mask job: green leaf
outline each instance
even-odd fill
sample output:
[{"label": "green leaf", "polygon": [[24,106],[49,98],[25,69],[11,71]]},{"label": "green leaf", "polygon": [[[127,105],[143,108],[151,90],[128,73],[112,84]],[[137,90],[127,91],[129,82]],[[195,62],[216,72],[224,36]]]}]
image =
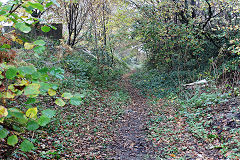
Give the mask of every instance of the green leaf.
[{"label": "green leaf", "polygon": [[46,6],[47,8],[53,4],[53,2],[50,2],[46,4]]},{"label": "green leaf", "polygon": [[24,115],[21,110],[20,110],[17,108],[9,108],[8,111],[10,116],[12,116],[18,118],[23,118],[24,116]]},{"label": "green leaf", "polygon": [[46,47],[44,46],[37,46],[33,48],[33,51],[36,53],[43,53],[45,51]]},{"label": "green leaf", "polygon": [[0,117],[0,123],[3,123],[4,122],[4,118],[6,117],[2,117],[1,119]]},{"label": "green leaf", "polygon": [[23,67],[19,67],[18,69],[20,73],[24,75],[29,74],[34,74],[32,73],[36,72],[36,68],[33,66],[21,66]]},{"label": "green leaf", "polygon": [[82,100],[81,97],[77,97],[75,96],[71,98],[70,99],[70,104],[77,106],[81,105]]},{"label": "green leaf", "polygon": [[35,72],[31,75],[34,80],[36,80],[40,78],[41,74],[39,72]]},{"label": "green leaf", "polygon": [[1,48],[10,49],[11,47],[11,45],[7,44],[3,44]]},{"label": "green leaf", "polygon": [[41,93],[44,93],[48,91],[51,87],[52,86],[48,83],[42,82],[40,84],[41,87],[40,88]]},{"label": "green leaf", "polygon": [[28,4],[32,7],[41,11],[41,12],[44,11],[44,6],[39,3],[28,2]]},{"label": "green leaf", "polygon": [[11,6],[13,5],[4,5],[4,7],[3,5],[1,9],[6,11],[10,11],[11,10]]},{"label": "green leaf", "polygon": [[54,26],[51,26],[52,29],[56,30],[58,29]]},{"label": "green leaf", "polygon": [[25,33],[29,33],[31,31],[31,27],[28,26],[24,23],[16,23],[15,26],[15,28]]},{"label": "green leaf", "polygon": [[45,117],[51,118],[55,116],[56,112],[56,111],[49,109],[45,109],[47,110],[42,111],[42,115],[47,116]]},{"label": "green leaf", "polygon": [[38,53],[34,51],[35,52],[34,55],[36,58],[40,58]]},{"label": "green leaf", "polygon": [[21,124],[25,124],[24,125],[27,123],[28,119],[25,115],[21,118],[17,118],[17,120],[15,120]]},{"label": "green leaf", "polygon": [[11,116],[15,117],[17,122],[21,124],[26,124],[28,120],[28,118],[24,115],[26,114],[22,113],[22,111],[16,108],[10,108],[8,109],[9,115],[10,116]]},{"label": "green leaf", "polygon": [[6,138],[9,132],[4,128],[0,129],[0,139]]},{"label": "green leaf", "polygon": [[37,122],[33,121],[29,121],[27,125],[27,128],[29,131],[33,131],[38,129],[39,128],[39,124]]},{"label": "green leaf", "polygon": [[18,127],[20,126],[14,125],[12,126],[15,131],[21,132],[22,130],[22,128]]},{"label": "green leaf", "polygon": [[51,85],[52,89],[57,90],[59,86],[58,84],[53,84]]},{"label": "green leaf", "polygon": [[49,69],[46,67],[39,69],[38,72],[44,74],[46,74],[47,73]]},{"label": "green leaf", "polygon": [[4,48],[0,48],[0,51],[3,52],[8,52],[8,50]]},{"label": "green leaf", "polygon": [[25,140],[21,143],[20,148],[21,150],[25,152],[27,152],[31,151],[34,147],[34,146],[30,141],[26,140]]},{"label": "green leaf", "polygon": [[69,99],[73,97],[74,96],[70,93],[66,93],[66,92],[62,94],[62,97],[65,99]]},{"label": "green leaf", "polygon": [[9,68],[6,72],[6,78],[9,79],[13,79],[17,74],[18,70],[15,68]]},{"label": "green leaf", "polygon": [[30,84],[26,87],[24,89],[24,94],[27,96],[34,95],[38,95],[40,92],[39,88],[40,90],[40,84],[35,83],[31,83],[33,84]]},{"label": "green leaf", "polygon": [[48,74],[42,74],[39,79],[40,81],[44,82],[48,82],[49,81],[49,77]]},{"label": "green leaf", "polygon": [[62,80],[63,78],[64,80],[64,69],[60,68],[55,68],[53,67],[50,71],[50,73],[51,75],[56,77],[57,78]]},{"label": "green leaf", "polygon": [[12,146],[16,146],[14,145],[18,143],[18,139],[16,135],[11,135],[13,136],[9,136],[7,140],[7,144]]},{"label": "green leaf", "polygon": [[83,94],[75,94],[74,97],[76,97],[80,99],[84,98],[86,96]]},{"label": "green leaf", "polygon": [[38,124],[41,126],[45,126],[50,122],[50,118],[46,117],[48,116],[42,115],[38,120]]},{"label": "green leaf", "polygon": [[43,46],[47,43],[43,40],[36,40],[34,43],[36,45]]},{"label": "green leaf", "polygon": [[43,32],[48,32],[52,29],[50,27],[45,25],[46,26],[42,26],[41,29]]},{"label": "green leaf", "polygon": [[36,102],[36,98],[28,98],[28,101],[27,99],[26,104],[32,104]]},{"label": "green leaf", "polygon": [[65,102],[60,98],[59,98],[55,100],[55,104],[57,104],[59,106],[63,107],[65,104]]}]

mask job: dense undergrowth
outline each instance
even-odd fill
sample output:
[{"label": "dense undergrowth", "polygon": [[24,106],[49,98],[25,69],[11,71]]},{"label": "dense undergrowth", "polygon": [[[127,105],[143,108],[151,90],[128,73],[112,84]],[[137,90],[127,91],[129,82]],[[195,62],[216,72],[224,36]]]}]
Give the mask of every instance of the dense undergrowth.
[{"label": "dense undergrowth", "polygon": [[[132,82],[136,87],[142,91],[142,94],[148,97],[151,108],[152,107],[149,113],[152,117],[149,122],[149,131],[148,136],[159,149],[158,153],[160,157],[165,159],[172,158],[180,159],[203,158],[203,159],[212,158],[220,159],[225,158],[235,159],[239,158],[239,120],[240,119],[239,114],[240,113],[238,87],[227,81],[223,84],[217,86],[214,79],[209,79],[215,77],[220,78],[216,75],[212,76],[203,72],[199,74],[199,78],[205,74],[205,78],[208,78],[208,84],[205,86],[184,87],[184,81],[179,81],[177,76],[171,76],[181,73],[174,72],[162,73],[158,70],[151,70],[147,72],[144,68],[134,74],[132,77]],[[189,81],[188,76],[185,77],[185,82]],[[230,63],[232,67],[235,63]],[[229,65],[228,61],[225,66]]]}]

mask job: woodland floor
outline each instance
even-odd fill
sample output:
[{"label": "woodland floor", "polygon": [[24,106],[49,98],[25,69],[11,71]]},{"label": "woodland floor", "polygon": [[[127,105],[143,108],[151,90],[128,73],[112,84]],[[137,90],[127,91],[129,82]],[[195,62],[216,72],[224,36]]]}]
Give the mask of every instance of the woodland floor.
[{"label": "woodland floor", "polygon": [[[211,160],[226,159],[232,153],[231,149],[224,151],[224,145],[228,145],[234,149],[239,147],[235,142],[230,146],[231,140],[234,136],[239,143],[239,136],[232,132],[235,129],[240,127],[240,121],[239,100],[236,98],[222,104],[209,106],[206,114],[203,114],[200,120],[193,122],[197,124],[201,123],[204,126],[209,126],[202,130],[195,130],[193,133],[193,127],[187,123],[188,118],[184,115],[178,114],[178,108],[172,104],[167,105],[163,100],[159,100],[156,104],[149,103],[149,99],[143,97],[140,93],[130,82],[130,76],[134,71],[123,76],[119,83],[120,87],[125,89],[130,97],[128,104],[116,103],[110,98],[113,91],[109,90],[104,90],[95,94],[89,102],[83,106],[79,107],[69,106],[64,108],[58,114],[59,119],[54,120],[46,131],[39,131],[32,136],[32,140],[35,142],[36,150],[27,154],[6,145],[6,142],[2,140],[0,144],[0,159],[7,159],[6,156],[12,154],[11,159],[73,159],[112,159],[129,160],[174,159],[203,160],[207,159]],[[55,104],[47,104],[53,106]]]},{"label": "woodland floor", "polygon": [[[117,124],[117,130],[115,130],[115,143],[112,147],[116,154],[112,159],[131,160],[137,160],[166,159],[207,160],[223,160],[238,159],[236,155],[238,154],[240,138],[239,140],[240,114],[239,106],[240,104],[239,98],[235,97],[229,98],[226,102],[208,106],[199,110],[189,108],[188,114],[179,113],[181,112],[180,106],[172,103],[167,103],[166,100],[160,99],[154,104],[148,99],[141,95],[139,90],[134,87],[130,82],[129,76],[135,71],[132,71],[131,73],[124,75],[121,82],[123,87],[125,87],[131,98],[131,103],[124,109],[124,113],[121,117]],[[192,114],[196,116],[192,118],[187,116]]]},{"label": "woodland floor", "polygon": [[154,148],[152,142],[147,139],[146,131],[148,130],[147,122],[150,120],[148,115],[149,111],[149,107],[147,104],[147,99],[139,94],[139,91],[135,88],[132,85],[129,81],[129,76],[132,74],[130,73],[123,76],[122,80],[122,84],[127,90],[131,98],[131,102],[125,109],[124,113],[121,117],[116,129],[115,132],[117,138],[114,144],[113,143],[111,149],[115,150],[116,154],[112,159],[140,160],[145,159],[155,159],[156,148]]}]

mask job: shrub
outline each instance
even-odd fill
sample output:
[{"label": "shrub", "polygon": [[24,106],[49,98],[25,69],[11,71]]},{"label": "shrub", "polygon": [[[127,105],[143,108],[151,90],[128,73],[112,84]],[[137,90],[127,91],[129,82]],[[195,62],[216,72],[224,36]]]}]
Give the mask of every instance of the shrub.
[{"label": "shrub", "polygon": [[[44,127],[50,122],[52,117],[55,115],[56,111],[50,109],[42,110],[40,113],[37,103],[41,101],[40,96],[44,98],[48,96],[55,97],[55,104],[62,107],[66,104],[66,100],[70,102],[70,104],[75,105],[80,105],[83,97],[80,95],[73,95],[69,93],[63,93],[60,98],[57,93],[58,85],[53,83],[49,83],[49,75],[53,75],[53,76],[58,78],[62,78],[61,74],[57,72],[58,70],[54,68],[50,69],[45,68],[37,70],[34,66],[19,66],[19,67],[2,63],[0,66],[0,85],[1,91],[0,96],[1,100],[0,111],[0,138],[7,138],[7,143],[12,146],[15,146],[18,142],[18,137],[13,131],[23,132],[36,130],[40,127]],[[29,151],[33,148],[33,144],[26,139],[21,143],[20,147],[22,151]],[[12,103],[13,100],[16,103]]]}]

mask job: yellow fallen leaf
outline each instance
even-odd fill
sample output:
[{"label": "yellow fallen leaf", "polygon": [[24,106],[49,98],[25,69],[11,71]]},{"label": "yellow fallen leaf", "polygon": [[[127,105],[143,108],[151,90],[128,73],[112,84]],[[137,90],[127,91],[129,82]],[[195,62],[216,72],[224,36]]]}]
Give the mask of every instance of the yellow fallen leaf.
[{"label": "yellow fallen leaf", "polygon": [[26,42],[24,45],[24,48],[27,49],[33,49],[34,45],[31,43]]},{"label": "yellow fallen leaf", "polygon": [[23,41],[21,39],[17,38],[16,41],[17,43],[22,44],[23,44]]},{"label": "yellow fallen leaf", "polygon": [[56,95],[56,91],[50,88],[48,91],[48,93],[51,97],[52,96]]},{"label": "yellow fallen leaf", "polygon": [[12,34],[11,37],[12,41],[16,41],[17,38]]},{"label": "yellow fallen leaf", "polygon": [[6,109],[4,106],[0,106],[0,118],[5,117],[8,115],[7,107]]},{"label": "yellow fallen leaf", "polygon": [[26,113],[26,116],[30,118],[35,118],[37,114],[38,110],[37,111],[37,107],[33,108],[29,108]]}]

